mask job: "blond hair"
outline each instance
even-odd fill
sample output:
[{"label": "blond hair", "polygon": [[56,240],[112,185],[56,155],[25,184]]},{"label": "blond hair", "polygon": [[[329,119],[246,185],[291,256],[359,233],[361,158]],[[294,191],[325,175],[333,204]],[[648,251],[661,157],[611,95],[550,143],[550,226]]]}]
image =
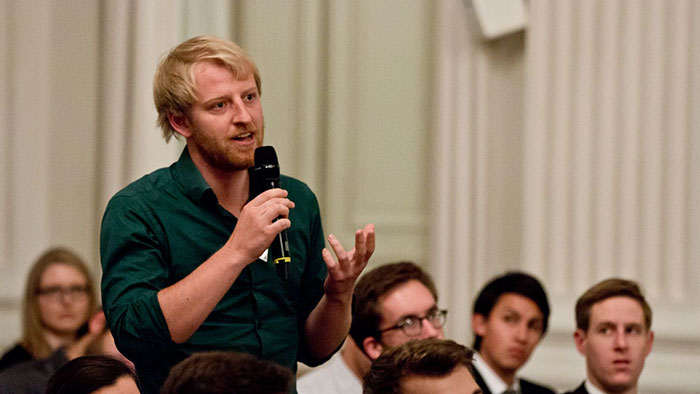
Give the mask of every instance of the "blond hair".
[{"label": "blond hair", "polygon": [[38,299],[39,288],[44,271],[50,266],[57,264],[64,264],[75,268],[81,272],[86,280],[89,303],[85,318],[86,322],[96,305],[96,296],[94,283],[86,264],[77,254],[66,248],[56,247],[48,250],[38,258],[30,270],[27,280],[23,302],[22,333],[21,345],[37,359],[48,357],[53,351],[44,336],[42,320]]},{"label": "blond hair", "polygon": [[235,43],[213,36],[199,36],[188,39],[174,48],[161,60],[154,77],[153,88],[154,100],[158,115],[157,125],[163,130],[163,136],[167,143],[176,132],[169,123],[168,115],[187,115],[189,110],[196,99],[196,90],[194,74],[194,66],[199,63],[207,61],[217,63],[226,67],[239,79],[247,78],[251,73],[254,77],[258,91],[261,94],[261,81],[258,69],[247,53]]}]

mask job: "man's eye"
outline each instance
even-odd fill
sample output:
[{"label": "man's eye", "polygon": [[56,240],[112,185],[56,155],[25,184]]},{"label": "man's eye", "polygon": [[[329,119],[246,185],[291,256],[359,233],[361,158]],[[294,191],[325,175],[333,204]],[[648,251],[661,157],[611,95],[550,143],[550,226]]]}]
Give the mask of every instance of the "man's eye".
[{"label": "man's eye", "polygon": [[247,100],[245,101],[253,101],[257,96],[257,95],[253,93],[249,93],[251,94],[246,95],[245,99]]},{"label": "man's eye", "polygon": [[417,324],[417,319],[413,318],[407,318],[400,324],[405,327],[409,327],[414,325]]}]

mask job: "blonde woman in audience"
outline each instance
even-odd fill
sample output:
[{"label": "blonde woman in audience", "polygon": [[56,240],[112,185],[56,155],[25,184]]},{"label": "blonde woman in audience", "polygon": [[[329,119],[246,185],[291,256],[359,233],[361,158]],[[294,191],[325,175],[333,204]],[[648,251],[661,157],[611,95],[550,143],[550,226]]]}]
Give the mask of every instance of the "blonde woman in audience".
[{"label": "blonde woman in audience", "polygon": [[0,371],[21,362],[46,358],[59,348],[70,345],[87,330],[87,322],[96,305],[96,298],[93,281],[85,262],[73,252],[65,248],[57,247],[48,250],[35,262],[28,275],[23,302],[22,337],[18,344],[4,354],[0,361]]}]

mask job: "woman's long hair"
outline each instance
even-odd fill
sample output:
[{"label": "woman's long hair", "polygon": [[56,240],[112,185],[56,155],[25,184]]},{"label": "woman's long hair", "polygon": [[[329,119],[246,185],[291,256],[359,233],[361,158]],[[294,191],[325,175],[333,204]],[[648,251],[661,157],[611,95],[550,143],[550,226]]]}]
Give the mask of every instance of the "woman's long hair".
[{"label": "woman's long hair", "polygon": [[54,351],[46,341],[38,299],[38,293],[42,275],[47,268],[55,264],[64,264],[75,268],[81,272],[86,280],[89,303],[85,318],[86,322],[89,318],[89,314],[95,309],[96,297],[94,282],[85,262],[75,253],[65,247],[56,247],[48,250],[38,258],[30,270],[25,288],[22,312],[22,337],[20,343],[36,360],[47,357]]}]

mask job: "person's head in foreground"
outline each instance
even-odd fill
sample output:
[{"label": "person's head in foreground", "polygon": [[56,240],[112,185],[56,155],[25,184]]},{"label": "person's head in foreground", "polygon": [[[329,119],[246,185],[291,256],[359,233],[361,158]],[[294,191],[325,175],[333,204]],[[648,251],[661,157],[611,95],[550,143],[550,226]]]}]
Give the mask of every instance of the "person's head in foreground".
[{"label": "person's head in foreground", "polygon": [[651,330],[652,312],[637,283],[627,280],[614,278],[600,282],[589,289],[578,299],[575,310],[577,328],[574,335],[577,350],[586,358],[587,378],[592,385],[607,393],[636,393],[638,380],[643,368],[645,359],[651,352],[654,336]]},{"label": "person's head in foreground", "polygon": [[213,351],[211,352],[195,353],[172,368],[161,390],[161,394],[286,394],[290,392],[293,380],[292,371],[272,361],[259,359],[251,354],[234,352]]},{"label": "person's head in foreground", "polygon": [[472,376],[472,362],[473,352],[468,348],[453,341],[431,338],[432,339],[413,340],[397,346],[387,348],[377,359],[373,360],[370,370],[365,377],[363,389],[363,394],[481,394],[482,392]]},{"label": "person's head in foreground", "polygon": [[121,360],[106,355],[91,355],[76,358],[70,361],[57,370],[49,380],[46,394],[140,394],[137,377],[134,371]]}]

